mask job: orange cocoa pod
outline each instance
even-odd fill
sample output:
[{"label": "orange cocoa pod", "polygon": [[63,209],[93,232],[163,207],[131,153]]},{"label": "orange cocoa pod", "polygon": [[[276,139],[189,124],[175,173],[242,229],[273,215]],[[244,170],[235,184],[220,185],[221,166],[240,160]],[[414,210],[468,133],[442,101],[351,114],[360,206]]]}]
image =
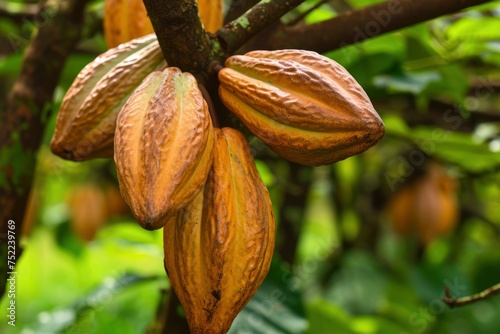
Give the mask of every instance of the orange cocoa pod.
[{"label": "orange cocoa pod", "polygon": [[57,118],[56,127],[51,142],[51,149],[53,153],[65,159],[79,161],[113,156],[113,141],[117,115],[122,106],[133,91],[151,71],[166,66],[158,43],[154,35],[149,35],[121,45],[106,52],[84,67],[72,84],[63,99]]},{"label": "orange cocoa pod", "polygon": [[204,26],[204,29],[209,32],[214,33],[223,25],[223,0],[197,0],[200,18]]},{"label": "orange cocoa pod", "polygon": [[76,234],[82,241],[89,242],[95,238],[97,232],[105,223],[109,215],[104,192],[101,188],[96,185],[90,184],[86,184],[77,187],[71,191],[68,201],[68,205],[71,216],[71,225]]},{"label": "orange cocoa pod", "polygon": [[227,332],[236,316],[248,302],[262,283],[269,269],[274,247],[275,223],[269,194],[257,171],[246,138],[236,130],[228,128],[216,129],[216,135],[213,165],[204,189],[196,198],[165,225],[164,236],[165,265],[171,284],[183,307],[192,333],[197,334],[219,334]]},{"label": "orange cocoa pod", "polygon": [[169,67],[164,70],[151,73],[134,92],[120,111],[117,121],[114,150],[114,157],[121,194],[141,226],[149,230],[161,228],[176,212],[193,200],[197,193],[203,188],[211,166],[213,155],[214,132],[207,104],[204,99],[194,76],[175,67]]},{"label": "orange cocoa pod", "polygon": [[105,40],[109,48],[113,48],[121,44],[140,37],[150,34],[154,32],[152,25],[143,2],[143,0],[105,0],[104,11],[104,20],[103,18]]},{"label": "orange cocoa pod", "polygon": [[232,56],[226,60],[225,67],[219,73],[219,94],[223,103],[258,137],[279,155],[291,161],[306,165],[319,165],[330,164],[366,150],[378,142],[384,133],[384,125],[363,89],[347,71],[335,61],[311,51],[297,50],[281,50],[277,51],[252,51],[243,55]]},{"label": "orange cocoa pod", "polygon": [[436,239],[452,231],[458,222],[458,216],[459,208],[456,197],[456,181],[446,173],[443,167],[436,163],[430,163],[426,168],[424,173],[408,183],[403,185],[395,194],[388,205],[391,221],[393,228],[398,235],[405,236],[414,235],[422,245],[426,245]]}]

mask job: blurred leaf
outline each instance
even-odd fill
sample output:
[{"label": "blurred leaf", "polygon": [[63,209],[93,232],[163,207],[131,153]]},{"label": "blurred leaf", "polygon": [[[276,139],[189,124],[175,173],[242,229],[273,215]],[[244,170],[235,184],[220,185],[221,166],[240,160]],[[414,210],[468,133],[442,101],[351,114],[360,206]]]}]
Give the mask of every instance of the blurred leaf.
[{"label": "blurred leaf", "polygon": [[300,334],[304,333],[307,326],[304,309],[299,292],[290,288],[294,279],[289,272],[285,271],[277,260],[274,260],[269,273],[264,282],[255,295],[243,310],[236,318],[228,334]]},{"label": "blurred leaf", "polygon": [[418,140],[415,142],[423,144],[422,148],[430,153],[435,155],[441,159],[455,165],[459,166],[465,170],[471,172],[483,172],[500,167],[500,152],[492,152],[487,144],[483,142],[476,142],[471,135],[462,133],[443,130],[439,132],[442,135],[437,136],[434,128],[426,127],[418,127],[413,130],[412,137]]},{"label": "blurred leaf", "polygon": [[83,254],[84,245],[82,241],[78,239],[74,232],[71,228],[71,226],[68,221],[63,223],[56,226],[56,239],[58,246],[62,249],[75,256],[79,256]]},{"label": "blurred leaf", "polygon": [[334,13],[330,8],[322,6],[314,10],[306,16],[305,21],[308,24],[316,23],[330,19],[334,17]]},{"label": "blurred leaf", "polygon": [[355,317],[351,323],[351,327],[355,333],[364,334],[401,334],[404,329],[400,326],[389,320],[382,317],[370,316],[365,316],[361,317]]},{"label": "blurred leaf", "polygon": [[440,79],[440,75],[435,72],[411,73],[407,72],[399,75],[381,75],[374,78],[374,82],[376,86],[382,88],[386,89],[390,92],[396,92],[411,93],[416,95],[419,94],[427,88],[430,83],[438,81]]},{"label": "blurred leaf", "polygon": [[393,134],[403,136],[407,136],[407,135],[410,131],[410,129],[404,119],[397,115],[393,113],[386,113],[388,114],[384,115],[384,120],[385,130],[387,134]]},{"label": "blurred leaf", "polygon": [[454,103],[462,103],[469,88],[468,80],[462,67],[457,65],[439,66],[439,74],[440,80],[431,82],[426,88],[427,94],[430,96],[438,96],[443,94],[451,99]]},{"label": "blurred leaf", "polygon": [[472,40],[477,41],[500,40],[500,17],[465,17],[450,25],[446,31],[446,35],[451,43],[460,43]]},{"label": "blurred leaf", "polygon": [[445,265],[441,264],[437,265],[427,264],[423,264],[420,266],[410,270],[411,275],[410,279],[419,297],[427,304],[431,303],[436,304],[436,308],[445,308],[445,304],[441,301],[441,297],[444,296],[444,287],[445,285],[449,287],[453,295],[466,295],[472,293],[472,288],[471,284],[463,273],[458,269],[450,265]]},{"label": "blurred leaf", "polygon": [[257,169],[262,180],[267,187],[272,186],[275,182],[275,178],[273,174],[268,165],[264,161],[256,159],[255,162]]},{"label": "blurred leaf", "polygon": [[377,312],[385,302],[385,291],[388,281],[386,276],[373,257],[366,253],[358,250],[352,250],[344,255],[341,261],[340,270],[334,275],[328,285],[328,289],[325,295],[326,298],[353,314],[361,314]]},{"label": "blurred leaf", "polygon": [[342,308],[323,300],[317,300],[307,305],[307,310],[309,323],[308,334],[329,334],[333,333],[352,334],[356,333],[350,327],[351,319]]},{"label": "blurred leaf", "polygon": [[63,69],[63,70],[59,84],[65,91],[68,89],[75,79],[78,74],[83,68],[97,57],[97,55],[87,54],[80,54],[76,53],[70,55],[67,60]]},{"label": "blurred leaf", "polygon": [[67,330],[71,330],[71,328],[80,326],[79,322],[93,311],[98,309],[108,303],[119,294],[133,286],[142,283],[157,280],[158,276],[142,276],[130,273],[128,273],[116,278],[106,278],[101,285],[97,287],[81,299],[76,301],[71,307],[42,313],[38,318],[39,322],[31,329],[37,333],[55,333]]}]

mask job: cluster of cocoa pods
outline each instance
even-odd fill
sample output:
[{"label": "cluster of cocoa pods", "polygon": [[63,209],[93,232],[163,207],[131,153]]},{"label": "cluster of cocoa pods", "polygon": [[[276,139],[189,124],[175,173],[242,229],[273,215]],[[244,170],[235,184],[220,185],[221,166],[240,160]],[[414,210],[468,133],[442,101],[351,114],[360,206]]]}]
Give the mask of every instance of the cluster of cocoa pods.
[{"label": "cluster of cocoa pods", "polygon": [[[114,157],[121,194],[140,225],[147,230],[164,229],[165,267],[172,286],[184,309],[192,333],[226,333],[237,315],[256,292],[269,270],[274,247],[275,222],[269,194],[258,173],[246,137],[235,128],[215,128],[208,105],[193,75],[165,64],[155,35],[151,34],[116,46],[98,57],[81,71],[64,98],[51,144],[52,151],[63,158],[79,161],[103,157]],[[314,52],[299,50],[276,51],[255,51],[228,58],[218,75],[220,99],[252,132],[283,158],[306,165],[330,164],[366,150],[383,136],[384,126],[363,89],[341,65]]]}]

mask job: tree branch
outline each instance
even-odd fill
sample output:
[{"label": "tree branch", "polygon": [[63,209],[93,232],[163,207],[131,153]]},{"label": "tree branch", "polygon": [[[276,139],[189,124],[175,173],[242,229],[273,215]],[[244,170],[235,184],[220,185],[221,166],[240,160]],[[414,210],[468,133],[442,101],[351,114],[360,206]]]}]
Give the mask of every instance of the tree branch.
[{"label": "tree branch", "polygon": [[311,50],[321,53],[333,50],[393,31],[445,15],[459,11],[469,7],[488,2],[490,0],[446,0],[442,1],[426,0],[415,1],[409,0],[392,0],[354,11],[347,12],[329,20],[309,25],[287,26],[281,25],[277,30],[261,32],[251,43],[251,49],[275,49],[294,48]]},{"label": "tree branch", "polygon": [[301,4],[305,0],[277,0],[273,1],[263,0],[257,4],[237,19],[227,24],[216,32],[224,49],[231,53],[235,51],[251,38],[266,27],[280,18],[290,10]]},{"label": "tree branch", "polygon": [[458,298],[453,298],[450,290],[446,285],[444,289],[445,291],[445,295],[442,299],[443,303],[444,302],[451,308],[459,307],[474,303],[483,300],[487,299],[492,296],[500,293],[500,283],[499,283],[479,293],[469,296]]},{"label": "tree branch", "polygon": [[198,14],[198,9],[196,0],[171,0],[167,1],[159,0],[144,0],[144,3],[159,41],[164,56],[169,66],[175,66],[184,71],[201,74],[207,69],[211,60],[212,46],[210,39],[204,30]]},{"label": "tree branch", "polygon": [[34,175],[36,159],[36,154],[41,142],[45,125],[52,111],[52,97],[67,57],[79,39],[82,26],[84,8],[87,0],[52,1],[48,0],[42,7],[40,15],[48,19],[40,23],[36,34],[26,49],[19,76],[8,98],[5,111],[0,114],[0,157],[0,208],[0,258],[2,259],[0,267],[0,297],[4,292],[7,272],[12,271],[7,265],[8,235],[8,223],[10,219],[15,222],[16,249],[15,256],[17,261],[21,252],[19,236],[22,226],[23,218]]}]

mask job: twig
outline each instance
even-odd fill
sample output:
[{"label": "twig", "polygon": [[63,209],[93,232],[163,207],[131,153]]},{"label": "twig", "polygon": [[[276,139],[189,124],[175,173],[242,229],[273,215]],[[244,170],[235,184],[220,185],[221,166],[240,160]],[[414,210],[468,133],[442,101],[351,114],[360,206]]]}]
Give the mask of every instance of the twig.
[{"label": "twig", "polygon": [[483,300],[487,299],[492,296],[500,293],[500,283],[499,283],[479,293],[464,297],[458,298],[453,298],[450,290],[447,285],[444,287],[445,295],[442,299],[443,303],[444,302],[451,308],[459,307],[474,303]]},{"label": "twig", "polygon": [[305,0],[277,0],[273,1],[263,0],[257,4],[237,19],[227,24],[216,32],[222,46],[230,53],[234,52],[252,37],[292,9],[301,4]]}]

